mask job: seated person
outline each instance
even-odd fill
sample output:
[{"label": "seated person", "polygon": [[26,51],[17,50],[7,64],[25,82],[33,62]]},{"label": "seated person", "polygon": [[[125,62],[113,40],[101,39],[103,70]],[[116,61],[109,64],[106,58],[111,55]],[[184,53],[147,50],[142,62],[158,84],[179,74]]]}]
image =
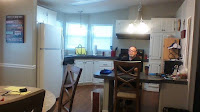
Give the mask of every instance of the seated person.
[{"label": "seated person", "polygon": [[123,56],[117,60],[126,61],[140,61],[142,60],[138,57],[137,56],[137,48],[133,46],[132,45],[129,49],[128,54],[127,56]]},{"label": "seated person", "polygon": [[[137,56],[137,48],[133,46],[132,46],[129,48],[128,55],[123,56],[117,59],[117,60],[124,61],[140,61],[142,60],[138,57]],[[127,68],[125,69],[126,71],[131,69],[132,68]],[[133,71],[133,73],[134,73],[134,72]]]},{"label": "seated person", "polygon": [[[127,56],[122,56],[122,57],[117,59],[117,60],[124,61],[140,61],[142,60],[138,57],[137,56],[137,48],[133,46],[132,45],[129,49],[128,54]],[[129,70],[132,68],[124,68],[124,70],[128,71]],[[131,84],[135,87],[136,87],[136,84],[134,83]],[[132,73],[134,74],[134,70]],[[120,82],[119,81],[119,83],[120,83]]]}]

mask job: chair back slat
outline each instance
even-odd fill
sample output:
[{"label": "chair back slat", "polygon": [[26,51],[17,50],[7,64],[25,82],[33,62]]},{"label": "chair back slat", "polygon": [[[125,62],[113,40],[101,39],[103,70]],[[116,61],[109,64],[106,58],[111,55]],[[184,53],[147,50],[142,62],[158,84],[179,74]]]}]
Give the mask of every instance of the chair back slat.
[{"label": "chair back slat", "polygon": [[[72,110],[73,101],[75,94],[78,83],[82,72],[82,68],[81,68],[68,64],[65,70],[63,81],[61,89],[59,103],[58,108],[58,112],[61,112],[62,109],[64,109],[69,112],[73,111]],[[64,99],[64,92],[67,93],[68,96],[67,99]],[[69,107],[67,107],[64,105],[68,104],[69,102]],[[77,75],[75,78],[75,74]],[[69,80],[66,79],[69,78]],[[64,100],[64,104],[63,102]]]},{"label": "chair back slat", "polygon": [[[129,87],[133,89],[131,90],[137,90],[135,89],[139,88],[139,78],[140,72],[139,72],[141,68],[141,64],[140,62],[126,61],[127,62],[123,61],[114,61],[115,78],[115,86],[117,91],[121,91],[119,90],[124,87]],[[136,83],[135,87],[131,84],[134,82]]]},{"label": "chair back slat", "polygon": [[42,112],[43,105],[45,93],[45,90],[41,89],[41,90],[31,93],[27,95],[25,95],[22,97],[17,98],[12,100],[6,101],[0,103],[0,112]]}]

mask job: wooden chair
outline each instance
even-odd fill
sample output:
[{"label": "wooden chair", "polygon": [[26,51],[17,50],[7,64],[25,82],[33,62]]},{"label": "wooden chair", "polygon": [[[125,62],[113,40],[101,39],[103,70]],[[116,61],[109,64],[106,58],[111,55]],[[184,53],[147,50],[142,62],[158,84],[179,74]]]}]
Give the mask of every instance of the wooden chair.
[{"label": "wooden chair", "polygon": [[[141,68],[140,62],[135,62],[129,61],[123,62],[125,61],[114,61],[114,65],[115,79],[114,96],[114,107],[113,111],[116,112],[117,102],[120,99],[124,101],[127,100],[132,100],[136,102],[136,112],[139,112],[140,110],[140,87],[139,80],[140,72],[139,72]],[[128,67],[128,71],[127,69]],[[134,71],[134,75],[133,73]]]},{"label": "wooden chair", "polygon": [[[68,64],[66,68],[64,76],[62,85],[60,95],[59,103],[58,108],[58,112],[61,112],[62,108],[63,109],[68,112],[71,112],[72,110],[73,101],[75,94],[78,83],[82,72],[82,68],[79,68]],[[67,94],[67,98],[65,102],[63,97],[64,95],[65,92]],[[67,85],[68,80],[66,79],[69,78],[69,82]],[[77,77],[75,77],[75,74],[77,74]]]},{"label": "wooden chair", "polygon": [[25,95],[22,97],[17,98],[12,100],[0,102],[0,112],[42,112],[43,105],[45,93],[45,90],[41,89],[41,90],[31,93],[27,95]]}]

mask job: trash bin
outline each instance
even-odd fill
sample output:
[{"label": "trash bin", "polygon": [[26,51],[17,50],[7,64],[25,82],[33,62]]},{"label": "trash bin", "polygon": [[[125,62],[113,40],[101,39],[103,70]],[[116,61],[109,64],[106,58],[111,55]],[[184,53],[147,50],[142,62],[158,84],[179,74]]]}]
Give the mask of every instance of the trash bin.
[{"label": "trash bin", "polygon": [[163,112],[190,112],[188,110],[180,109],[169,107],[164,107],[163,110]]}]

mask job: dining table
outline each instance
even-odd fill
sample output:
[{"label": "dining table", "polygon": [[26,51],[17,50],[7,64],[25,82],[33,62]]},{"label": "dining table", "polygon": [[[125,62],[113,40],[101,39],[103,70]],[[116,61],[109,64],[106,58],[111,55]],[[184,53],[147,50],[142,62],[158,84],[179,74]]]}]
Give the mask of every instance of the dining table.
[{"label": "dining table", "polygon": [[[165,106],[183,107],[187,104],[183,103],[183,102],[187,102],[185,100],[186,95],[181,94],[181,95],[178,94],[182,93],[187,92],[187,86],[188,82],[187,79],[180,79],[176,80],[170,79],[166,79],[163,77],[161,77],[161,74],[153,75],[147,74],[147,76],[144,72],[140,72],[140,77],[139,82],[142,83],[150,83],[159,84],[159,101],[158,112],[162,112],[162,108]],[[93,76],[95,78],[104,79],[104,86],[103,105],[102,112],[112,112],[113,105],[114,87],[114,83],[115,75],[114,71],[108,74],[101,74],[99,70],[98,72],[94,73]],[[178,100],[176,101],[171,102],[171,100],[169,100],[170,96],[173,99]],[[127,78],[129,78],[128,76]],[[166,96],[167,94],[167,98]]]},{"label": "dining table", "polygon": [[[7,92],[9,88],[10,89],[13,89],[15,92],[15,90],[19,90],[19,88],[26,88],[27,90],[28,91],[21,94],[9,93],[11,94],[7,93],[9,94],[3,96],[4,101],[12,100],[18,98],[23,97],[23,96],[33,92],[35,92],[39,90],[41,90],[41,88],[32,87],[28,87],[22,86],[24,87],[16,86],[0,86],[0,95],[1,95]],[[56,102],[56,98],[54,94],[47,90],[45,90],[45,95],[44,99],[42,112],[53,112],[55,108]],[[0,101],[0,102],[4,102],[2,101]]]}]

